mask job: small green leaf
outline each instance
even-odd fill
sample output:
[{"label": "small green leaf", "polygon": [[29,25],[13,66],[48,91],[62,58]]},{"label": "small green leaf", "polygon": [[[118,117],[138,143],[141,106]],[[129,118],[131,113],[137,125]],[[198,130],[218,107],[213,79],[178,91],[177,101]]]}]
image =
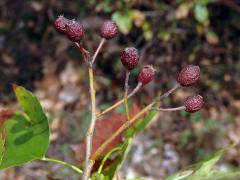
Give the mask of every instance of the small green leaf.
[{"label": "small green leaf", "polygon": [[45,154],[47,150],[49,142],[49,129],[48,120],[37,98],[29,91],[22,87],[18,86],[19,87],[15,87],[15,93],[19,102],[25,113],[18,112],[10,119],[5,122],[4,125],[6,139],[5,142],[5,149],[1,164],[0,169],[8,168],[8,167],[20,165],[33,160],[37,159],[41,159]]},{"label": "small green leaf", "polygon": [[127,156],[130,150],[132,145],[132,140],[134,139],[130,138],[126,138],[126,139],[123,144],[120,145],[121,150],[118,151],[119,155],[114,159],[111,165],[111,166],[104,170],[104,175],[107,175],[111,180],[115,176],[116,172],[118,172]]},{"label": "small green leaf", "polygon": [[208,31],[205,33],[206,39],[208,42],[208,43],[213,44],[218,44],[219,42],[219,38],[217,34],[215,32],[211,31]]},{"label": "small green leaf", "polygon": [[154,119],[154,118],[157,114],[158,112],[156,110],[153,110],[149,111],[147,115],[141,120],[137,122],[136,126],[136,130],[138,134],[139,133],[143,131],[147,126],[150,122],[150,121]]},{"label": "small green leaf", "polygon": [[97,172],[95,173],[91,176],[91,180],[104,180],[104,175],[100,173]]},{"label": "small green leaf", "polygon": [[203,24],[206,24],[208,20],[209,16],[209,14],[208,10],[206,6],[200,4],[196,4],[195,8],[194,9],[194,14],[197,21]]},{"label": "small green leaf", "polygon": [[226,150],[227,149],[222,149],[218,151],[213,154],[213,155],[199,163],[200,165],[198,166],[200,166],[196,171],[194,174],[195,176],[199,176],[204,175],[210,173],[210,172],[212,168],[219,160],[223,154]]},{"label": "small green leaf", "polygon": [[152,110],[150,111],[149,111],[147,115],[142,119],[137,121],[136,125],[132,128],[129,128],[127,132],[126,131],[126,136],[128,137],[132,137],[139,133],[143,131],[151,121],[157,114],[157,111],[153,110]]},{"label": "small green leaf", "polygon": [[167,180],[182,180],[187,177],[191,175],[193,172],[193,170],[185,170],[187,171],[183,171],[170,176],[165,179]]},{"label": "small green leaf", "polygon": [[117,24],[119,28],[120,32],[122,32],[124,34],[128,34],[132,28],[133,21],[132,17],[132,13],[131,11],[127,11],[123,13],[117,12],[113,13],[112,16],[112,20],[114,20]]}]

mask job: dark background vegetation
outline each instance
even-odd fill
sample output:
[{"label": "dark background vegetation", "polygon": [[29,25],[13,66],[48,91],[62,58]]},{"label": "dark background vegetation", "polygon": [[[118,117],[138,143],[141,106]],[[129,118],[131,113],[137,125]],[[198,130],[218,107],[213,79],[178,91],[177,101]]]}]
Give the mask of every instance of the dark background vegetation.
[{"label": "dark background vegetation", "polygon": [[[163,106],[169,107],[178,106],[186,96],[197,93],[204,96],[206,102],[203,110],[194,114],[189,114],[184,112],[160,113],[157,119],[136,139],[134,147],[122,171],[122,175],[160,179],[201,159],[220,148],[233,143],[238,143],[240,139],[240,15],[240,2],[236,0],[165,0],[161,1],[129,0],[120,1],[100,0],[79,1],[69,0],[0,0],[0,104],[1,108],[17,106],[11,88],[11,83],[19,84],[33,91],[40,99],[50,118],[52,131],[49,155],[64,160],[77,163],[69,145],[81,143],[84,134],[89,108],[87,72],[86,67],[76,47],[67,39],[56,32],[52,25],[55,18],[62,14],[69,18],[74,18],[82,22],[86,31],[84,41],[85,45],[92,53],[100,41],[99,32],[99,27],[104,20],[112,18],[118,23],[121,32],[118,37],[106,43],[97,59],[96,73],[97,104],[106,106],[115,101],[122,98],[124,75],[124,70],[119,60],[119,51],[126,46],[135,46],[141,52],[141,65],[152,64],[157,70],[157,76],[154,81],[142,90],[133,100],[140,108],[162,92],[172,87],[176,79],[176,75],[180,68],[187,64],[198,64],[201,68],[202,74],[200,83],[192,88],[181,89],[168,99],[164,101]],[[21,168],[14,168],[0,172],[1,179],[46,179],[47,176],[56,177],[62,176],[66,179],[76,179],[75,175],[67,169],[56,165],[34,162],[28,164]],[[240,164],[240,153],[238,145],[227,153],[219,165],[219,168],[237,168]],[[137,67],[130,80],[131,89],[136,85]]]}]

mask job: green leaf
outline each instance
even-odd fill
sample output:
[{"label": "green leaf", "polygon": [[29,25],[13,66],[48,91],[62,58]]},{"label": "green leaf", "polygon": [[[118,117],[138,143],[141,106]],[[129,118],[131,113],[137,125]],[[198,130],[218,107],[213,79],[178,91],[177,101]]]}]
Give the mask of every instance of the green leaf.
[{"label": "green leaf", "polygon": [[210,176],[209,176],[207,180],[236,180],[237,177],[240,177],[240,171],[232,171],[222,172],[220,171],[216,172],[218,171],[213,171]]},{"label": "green leaf", "polygon": [[132,13],[131,11],[127,11],[123,13],[117,12],[113,13],[112,16],[112,20],[114,20],[117,24],[119,28],[120,32],[122,32],[124,34],[128,34],[132,28],[133,19],[132,18]]},{"label": "green leaf", "polygon": [[200,4],[196,4],[195,8],[194,9],[194,14],[197,21],[203,24],[206,24],[208,20],[209,16],[209,14],[208,10],[206,6]]},{"label": "green leaf", "polygon": [[227,147],[227,148],[219,150],[211,156],[205,160],[198,163],[191,168],[187,170],[180,172],[177,173],[166,178],[166,180],[223,180],[227,179],[228,180],[235,179],[236,177],[240,177],[240,171],[235,171],[229,170],[226,172],[219,171],[213,170],[213,166],[217,163],[223,154],[229,147]]},{"label": "green leaf", "polygon": [[223,154],[226,150],[227,149],[222,149],[218,151],[213,154],[213,155],[201,162],[200,163],[200,168],[193,174],[198,175],[205,175],[205,174],[210,172],[211,168],[217,163]]},{"label": "green leaf", "polygon": [[147,115],[141,120],[137,122],[136,127],[136,133],[140,133],[141,132],[145,129],[150,122],[151,121],[152,121],[157,114],[158,112],[156,110],[153,110],[149,111]]},{"label": "green leaf", "polygon": [[115,176],[116,172],[118,172],[127,156],[130,150],[132,145],[132,140],[134,139],[130,138],[126,138],[126,139],[123,144],[122,144],[118,147],[122,148],[117,152],[119,154],[114,158],[113,162],[110,167],[106,168],[103,173],[103,174],[108,176],[111,180]]},{"label": "green leaf", "polygon": [[147,115],[141,120],[138,120],[135,126],[133,127],[135,128],[129,128],[126,134],[127,137],[132,137],[139,133],[143,131],[151,121],[151,119],[152,121],[157,114],[157,111],[153,110],[152,110],[150,111],[149,111]]},{"label": "green leaf", "polygon": [[91,176],[91,180],[104,180],[104,175],[100,173],[97,172],[95,173]]},{"label": "green leaf", "polygon": [[1,127],[0,132],[1,132],[0,141],[0,165],[1,163],[4,155],[5,147],[5,141],[4,132],[5,132],[4,128]]},{"label": "green leaf", "polygon": [[193,172],[193,170],[187,170],[185,171],[180,172],[173,174],[175,175],[172,175],[166,178],[166,180],[181,180],[185,179],[185,178],[190,176]]},{"label": "green leaf", "polygon": [[6,136],[5,143],[5,149],[2,161],[0,167],[0,169],[8,168],[8,167],[20,165],[33,160],[40,159],[44,156],[48,148],[49,142],[49,129],[48,120],[37,98],[29,91],[22,87],[18,86],[14,88],[18,101],[25,113],[18,112],[10,119],[5,122],[3,128],[4,126]]}]

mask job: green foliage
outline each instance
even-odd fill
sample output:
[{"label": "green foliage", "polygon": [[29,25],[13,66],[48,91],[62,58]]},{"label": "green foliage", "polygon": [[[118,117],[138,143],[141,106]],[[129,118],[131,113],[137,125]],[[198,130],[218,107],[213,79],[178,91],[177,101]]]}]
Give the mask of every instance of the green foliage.
[{"label": "green foliage", "polygon": [[194,9],[194,14],[197,21],[203,24],[206,24],[208,20],[209,16],[209,13],[207,7],[205,5],[197,4],[196,5]]},{"label": "green foliage", "polygon": [[230,171],[224,172],[218,171],[213,169],[213,166],[216,164],[227,149],[227,148],[220,150],[215,153],[211,156],[203,161],[199,163],[198,163],[191,168],[187,170],[182,171],[175,174],[166,178],[166,180],[223,180],[228,179],[226,180],[235,179],[240,176],[240,172],[234,171],[228,170]]},{"label": "green foliage", "polygon": [[127,138],[124,142],[124,143],[119,145],[118,147],[119,149],[116,156],[116,154],[114,154],[115,156],[113,162],[110,167],[107,167],[107,168],[103,170],[103,175],[104,173],[105,178],[113,179],[113,178],[122,166],[122,165],[126,158],[131,148],[132,144],[132,138]]},{"label": "green foliage", "polygon": [[95,173],[91,176],[91,179],[93,180],[102,180],[106,179],[103,174],[97,172]]},{"label": "green foliage", "polygon": [[5,143],[1,140],[0,147],[1,153],[3,157],[0,165],[0,169],[8,168],[8,167],[20,165],[33,160],[40,159],[44,156],[48,148],[49,140],[49,129],[48,120],[37,98],[29,91],[22,87],[19,86],[15,88],[15,93],[18,101],[25,113],[21,112],[17,112],[13,117],[5,122],[3,127],[5,132]]},{"label": "green foliage", "polygon": [[112,15],[112,19],[116,22],[118,26],[120,31],[124,34],[128,34],[132,28],[132,11],[127,11],[123,13],[116,11],[118,12],[113,13]]},{"label": "green foliage", "polygon": [[[5,144],[5,137],[4,139],[1,135],[0,142],[0,162],[1,164],[4,154],[5,146],[4,148]],[[1,127],[0,132],[3,132],[3,128],[2,129]]]}]

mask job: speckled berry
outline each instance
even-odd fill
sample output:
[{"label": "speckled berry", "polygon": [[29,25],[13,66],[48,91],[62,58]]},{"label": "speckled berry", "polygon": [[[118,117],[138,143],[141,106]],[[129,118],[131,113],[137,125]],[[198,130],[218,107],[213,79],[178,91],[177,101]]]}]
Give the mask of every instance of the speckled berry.
[{"label": "speckled berry", "polygon": [[182,69],[178,75],[178,82],[181,86],[185,86],[186,87],[191,86],[195,84],[199,81],[200,77],[200,70],[199,66],[193,65],[188,65]]},{"label": "speckled berry", "polygon": [[192,112],[191,113],[199,111],[202,107],[204,103],[203,98],[201,95],[194,95],[196,96],[191,96],[186,99],[183,104],[184,104],[184,105],[186,109],[184,109],[188,112]]},{"label": "speckled berry", "polygon": [[111,39],[115,37],[118,33],[118,29],[117,24],[113,21],[107,20],[109,21],[105,21],[102,25],[100,29],[100,33],[101,37],[107,39]]},{"label": "speckled berry", "polygon": [[142,85],[148,84],[150,82],[154,79],[155,73],[155,69],[151,66],[147,65],[149,66],[144,66],[140,71],[138,75],[138,82],[141,83],[142,83]]},{"label": "speckled berry", "polygon": [[129,47],[125,48],[125,49],[121,51],[121,58],[120,56],[121,61],[125,68],[127,68],[129,70],[135,69],[133,68],[138,64],[139,60],[139,54],[137,49],[133,47]]},{"label": "speckled berry", "polygon": [[60,33],[65,34],[66,32],[67,26],[70,21],[70,20],[62,16],[60,16],[55,20],[54,25],[55,29]]},{"label": "speckled berry", "polygon": [[68,37],[71,41],[76,42],[80,42],[82,39],[84,35],[84,28],[82,24],[81,23],[74,20],[72,20],[68,23],[66,31],[67,38]]}]

